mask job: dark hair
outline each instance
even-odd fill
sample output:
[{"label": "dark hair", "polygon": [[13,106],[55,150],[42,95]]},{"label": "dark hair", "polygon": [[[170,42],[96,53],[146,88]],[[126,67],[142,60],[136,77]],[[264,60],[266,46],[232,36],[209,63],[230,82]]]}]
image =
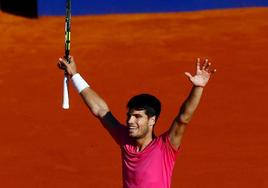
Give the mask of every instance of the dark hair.
[{"label": "dark hair", "polygon": [[157,120],[160,114],[161,110],[161,104],[159,100],[154,96],[149,94],[140,94],[131,98],[127,104],[128,111],[129,110],[133,109],[136,110],[145,110],[145,114],[150,117],[155,116],[156,116],[156,120]]}]

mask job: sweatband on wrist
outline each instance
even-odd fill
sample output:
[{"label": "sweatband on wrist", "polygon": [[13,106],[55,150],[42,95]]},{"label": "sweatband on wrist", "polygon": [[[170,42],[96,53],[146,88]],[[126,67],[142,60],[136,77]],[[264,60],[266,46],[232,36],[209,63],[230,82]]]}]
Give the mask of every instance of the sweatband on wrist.
[{"label": "sweatband on wrist", "polygon": [[79,73],[75,73],[77,74],[73,75],[71,79],[75,88],[76,88],[79,93],[81,93],[85,88],[90,87],[87,83],[81,76]]}]

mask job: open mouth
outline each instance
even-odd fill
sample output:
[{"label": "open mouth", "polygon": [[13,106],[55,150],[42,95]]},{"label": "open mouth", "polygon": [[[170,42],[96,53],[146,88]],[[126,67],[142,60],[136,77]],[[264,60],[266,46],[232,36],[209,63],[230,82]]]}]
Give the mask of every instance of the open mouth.
[{"label": "open mouth", "polygon": [[138,128],[136,127],[130,127],[128,128],[130,133],[131,132],[138,130]]}]

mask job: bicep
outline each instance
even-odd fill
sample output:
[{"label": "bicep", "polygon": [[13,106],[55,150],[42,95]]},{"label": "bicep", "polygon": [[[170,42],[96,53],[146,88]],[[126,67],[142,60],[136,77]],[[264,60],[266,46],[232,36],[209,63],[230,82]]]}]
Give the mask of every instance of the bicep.
[{"label": "bicep", "polygon": [[181,143],[186,127],[187,124],[182,122],[178,116],[173,122],[169,130],[169,135],[171,143],[174,147],[178,149]]}]

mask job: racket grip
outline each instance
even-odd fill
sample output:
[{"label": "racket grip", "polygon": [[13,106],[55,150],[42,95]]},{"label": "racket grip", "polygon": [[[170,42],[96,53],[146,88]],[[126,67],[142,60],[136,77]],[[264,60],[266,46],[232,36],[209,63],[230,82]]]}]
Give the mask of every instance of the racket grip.
[{"label": "racket grip", "polygon": [[69,79],[67,75],[65,74],[64,73],[63,88],[63,101],[62,108],[65,109],[69,109],[69,94],[68,89],[69,91],[68,87],[69,89]]}]

